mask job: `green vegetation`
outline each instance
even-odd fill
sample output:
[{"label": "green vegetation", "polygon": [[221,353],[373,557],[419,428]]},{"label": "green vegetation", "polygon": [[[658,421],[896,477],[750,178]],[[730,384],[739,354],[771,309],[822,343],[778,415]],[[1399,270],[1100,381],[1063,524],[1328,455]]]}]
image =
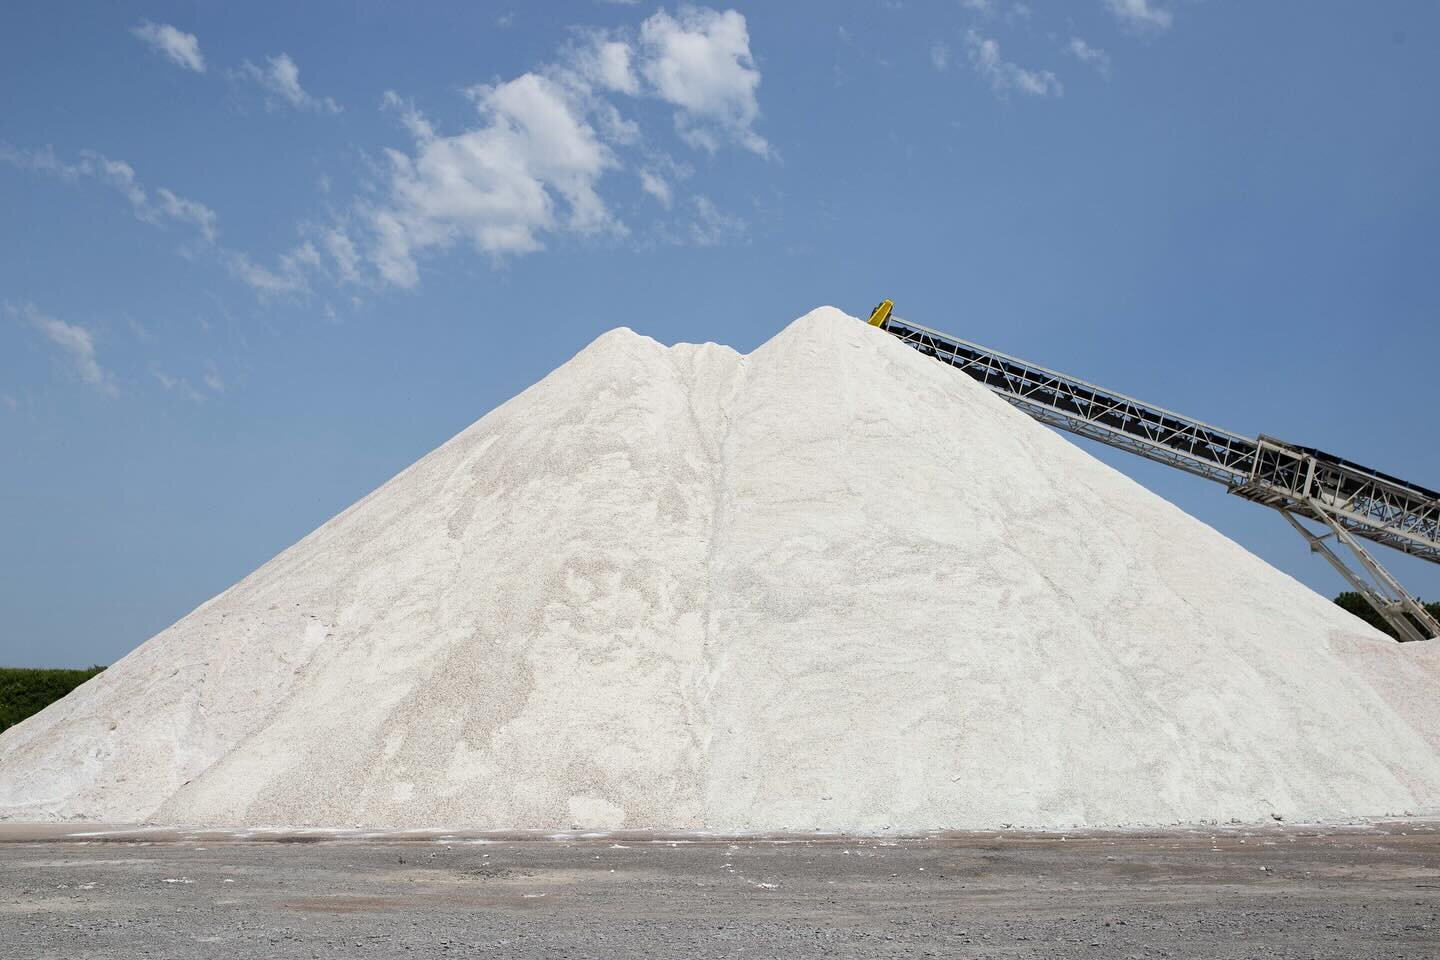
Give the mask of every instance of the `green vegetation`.
[{"label": "green vegetation", "polygon": [[0,731],[4,731],[66,695],[83,683],[105,670],[104,666],[94,666],[88,669],[46,669],[0,668]]},{"label": "green vegetation", "polygon": [[[1342,592],[1333,600],[1337,605],[1393,638],[1397,636],[1394,630],[1358,592]],[[1440,602],[1432,602],[1422,604],[1432,616],[1440,620]]]}]

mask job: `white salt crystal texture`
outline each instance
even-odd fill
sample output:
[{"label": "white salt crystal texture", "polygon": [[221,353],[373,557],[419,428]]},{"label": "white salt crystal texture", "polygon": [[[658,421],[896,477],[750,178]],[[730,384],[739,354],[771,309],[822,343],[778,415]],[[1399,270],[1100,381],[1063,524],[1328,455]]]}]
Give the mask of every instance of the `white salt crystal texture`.
[{"label": "white salt crystal texture", "polygon": [[809,313],[747,357],[715,344],[666,346],[617,329],[68,697],[0,736],[0,819],[313,826],[896,831],[1013,826],[1056,827],[1440,814],[1440,643],[1398,645],[953,371],[831,307]]}]

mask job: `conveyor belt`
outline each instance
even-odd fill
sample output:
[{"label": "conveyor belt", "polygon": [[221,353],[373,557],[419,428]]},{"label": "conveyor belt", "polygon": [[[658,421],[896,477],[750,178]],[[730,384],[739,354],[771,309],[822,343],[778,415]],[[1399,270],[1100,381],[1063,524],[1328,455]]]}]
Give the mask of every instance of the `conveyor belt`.
[{"label": "conveyor belt", "polygon": [[[1351,577],[1322,541],[1332,535],[1358,551],[1352,536],[1379,543],[1430,562],[1440,563],[1440,493],[1312,448],[1266,436],[1246,437],[1047,368],[893,316],[887,308],[875,314],[876,325],[922,353],[961,370],[1037,420],[1225,485],[1228,492],[1281,511],[1294,522],[1297,515],[1332,528],[1310,544]],[[1415,616],[1432,636],[1440,635],[1440,626],[1407,596],[1384,600],[1393,609],[1384,612],[1388,620],[1397,607]],[[1363,558],[1367,568],[1375,561]]]}]

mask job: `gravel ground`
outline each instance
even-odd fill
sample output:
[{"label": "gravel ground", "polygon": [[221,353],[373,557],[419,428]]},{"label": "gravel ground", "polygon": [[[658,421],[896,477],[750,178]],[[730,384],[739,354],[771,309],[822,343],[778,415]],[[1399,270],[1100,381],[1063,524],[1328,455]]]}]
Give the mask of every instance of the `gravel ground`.
[{"label": "gravel ground", "polygon": [[1440,957],[1440,823],[1399,822],[1362,827],[1044,835],[949,835],[916,839],[726,840],[629,834],[531,839],[415,834],[362,838],[353,835],[118,832],[81,838],[57,828],[0,827],[0,955],[7,959],[54,958],[509,957],[1024,957],[1389,958]]}]

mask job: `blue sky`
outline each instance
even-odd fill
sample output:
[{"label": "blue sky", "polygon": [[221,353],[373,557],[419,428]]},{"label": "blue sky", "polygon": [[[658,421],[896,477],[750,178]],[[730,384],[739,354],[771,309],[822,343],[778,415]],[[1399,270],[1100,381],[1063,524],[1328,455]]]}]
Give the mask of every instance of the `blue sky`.
[{"label": "blue sky", "polygon": [[[1430,486],[1440,485],[1434,411],[1440,332],[1440,127],[1440,6],[1427,2],[1240,3],[1217,0],[766,2],[707,7],[607,2],[413,4],[8,2],[0,16],[0,576],[0,662],[22,666],[112,662],[611,329],[626,324],[666,342],[716,340],[748,351],[807,309],[829,303],[859,314],[889,295],[902,315],[1225,426],[1318,446]],[[1322,592],[1340,583],[1279,518],[1195,479],[1100,449],[1097,454]],[[1413,592],[1440,597],[1440,569],[1383,553]]]}]

